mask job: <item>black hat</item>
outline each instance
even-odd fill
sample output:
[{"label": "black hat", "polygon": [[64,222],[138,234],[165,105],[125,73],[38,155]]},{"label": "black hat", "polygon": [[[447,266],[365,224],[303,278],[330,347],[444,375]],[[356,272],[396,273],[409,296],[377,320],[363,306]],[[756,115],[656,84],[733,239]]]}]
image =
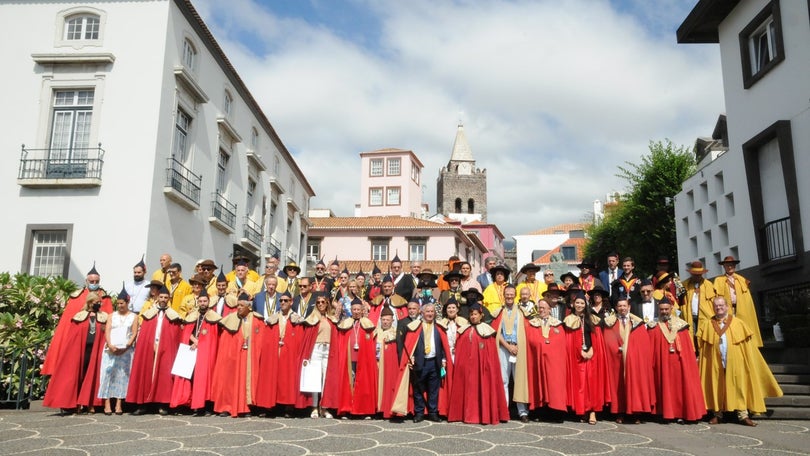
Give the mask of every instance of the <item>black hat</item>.
[{"label": "black hat", "polygon": [[550,283],[547,288],[541,295],[545,298],[547,294],[554,293],[556,293],[561,294],[563,290],[560,289],[557,283]]},{"label": "black hat", "polygon": [[383,284],[387,282],[393,283],[393,279],[390,274],[391,273],[387,273],[382,279],[382,282]]},{"label": "black hat", "polygon": [[657,264],[661,265],[662,264],[669,264],[670,262],[668,256],[664,256],[659,256],[656,263]]},{"label": "black hat", "polygon": [[323,255],[316,264],[316,266],[321,265],[325,267],[326,266],[323,260]]},{"label": "black hat", "polygon": [[395,255],[391,262],[393,262],[391,263],[397,262],[401,263],[401,261],[399,257],[398,258],[398,253],[395,253]]},{"label": "black hat", "polygon": [[284,291],[286,292],[281,293],[280,297],[284,297],[292,299],[292,296],[289,291]]},{"label": "black hat", "polygon": [[570,298],[573,295],[575,295],[579,293],[584,293],[584,291],[579,283],[580,282],[575,282],[572,284],[565,290],[564,295],[566,298]]},{"label": "black hat", "polygon": [[471,288],[462,292],[462,296],[466,299],[469,304],[476,302],[478,302],[483,299],[483,295],[475,288]]},{"label": "black hat", "polygon": [[648,279],[643,279],[641,282],[640,286],[643,286],[652,285],[652,281]]},{"label": "black hat", "polygon": [[341,263],[339,263],[337,255],[331,264],[332,265],[340,266],[338,265]]},{"label": "black hat", "polygon": [[346,265],[344,263],[344,267],[342,271],[341,270],[341,274],[346,274],[348,276],[352,275],[351,274],[348,269]]},{"label": "black hat", "polygon": [[224,273],[223,272],[222,267],[220,267],[219,273],[216,280],[216,283],[220,283],[224,282],[227,283],[227,279]]},{"label": "black hat", "polygon": [[671,280],[672,276],[667,272],[665,271],[661,271],[655,275],[656,280],[656,284],[659,286]]},{"label": "black hat", "polygon": [[579,283],[579,280],[577,276],[571,272],[566,272],[559,277],[560,282],[564,283],[566,277],[571,277],[574,283]]},{"label": "black hat", "polygon": [[249,295],[245,292],[243,292],[238,295],[238,301],[249,301],[251,300]]},{"label": "black hat", "polygon": [[361,268],[355,275],[355,277],[366,277],[365,273],[364,273]]},{"label": "black hat", "polygon": [[160,289],[158,293],[161,294],[165,294],[169,295],[170,293],[168,289],[164,284]]},{"label": "black hat", "polygon": [[372,275],[381,274],[382,272],[377,265],[375,260],[373,265],[372,274]]},{"label": "black hat", "polygon": [[510,275],[511,271],[505,264],[499,263],[489,269],[489,272],[494,279],[494,277],[496,272],[500,271],[504,273],[505,279],[508,279],[509,275]]},{"label": "black hat", "polygon": [[433,273],[430,269],[425,269],[417,275],[419,282],[432,283],[436,286],[435,283],[438,278],[438,275]]},{"label": "black hat", "polygon": [[129,302],[130,300],[130,296],[126,290],[125,287],[124,283],[122,281],[122,288],[120,292],[117,297],[117,299],[123,300]]},{"label": "black hat", "polygon": [[249,263],[245,260],[247,259],[240,259],[234,262],[236,266],[242,266],[249,267]]},{"label": "black hat", "polygon": [[454,268],[453,270],[447,272],[443,275],[443,279],[447,282],[449,283],[449,281],[454,279],[459,280],[461,280],[462,276],[459,271]]},{"label": "black hat", "polygon": [[205,287],[203,287],[200,292],[198,296],[199,297],[209,297],[209,296]]},{"label": "black hat", "polygon": [[740,260],[738,260],[733,256],[729,255],[729,256],[724,257],[723,261],[722,261],[717,264],[722,265],[723,265],[727,263],[738,264],[740,263]]},{"label": "black hat", "polygon": [[445,309],[447,306],[452,304],[457,306],[458,308],[458,302],[455,297],[451,294],[444,304]]},{"label": "black hat", "polygon": [[589,269],[596,269],[596,265],[594,261],[590,259],[584,259],[576,266],[580,269],[588,268]]},{"label": "black hat", "polygon": [[91,269],[86,275],[100,275],[96,269],[95,260]]},{"label": "black hat", "polygon": [[519,273],[527,274],[525,273],[532,271],[536,272],[540,270],[541,266],[534,263],[528,263],[521,267]]},{"label": "black hat", "polygon": [[469,305],[469,312],[476,311],[480,313],[484,313],[484,309],[482,305],[477,302],[475,302]]},{"label": "black hat", "polygon": [[592,297],[597,294],[601,295],[603,299],[608,299],[610,295],[608,291],[604,289],[601,285],[597,284],[598,285],[595,285],[593,289],[587,291],[588,295]]},{"label": "black hat", "polygon": [[579,299],[586,300],[587,302],[587,299],[585,295],[585,292],[581,290],[577,290],[573,295],[574,300]]},{"label": "black hat", "polygon": [[351,302],[351,306],[355,305],[356,304],[362,305],[363,304],[362,300],[358,297],[355,297]]},{"label": "black hat", "polygon": [[142,257],[140,260],[133,268],[138,267],[140,267],[144,269],[145,271],[146,267],[146,266],[144,262],[144,255],[142,255]]}]

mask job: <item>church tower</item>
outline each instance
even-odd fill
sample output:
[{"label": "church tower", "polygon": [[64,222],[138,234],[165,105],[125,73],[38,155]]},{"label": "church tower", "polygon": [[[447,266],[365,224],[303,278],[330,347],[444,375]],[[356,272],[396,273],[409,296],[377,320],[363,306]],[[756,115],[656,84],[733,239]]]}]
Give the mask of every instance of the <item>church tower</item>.
[{"label": "church tower", "polygon": [[478,169],[470,147],[465,136],[463,125],[459,123],[450,159],[446,167],[441,168],[437,183],[437,209],[439,213],[453,219],[466,223],[477,220],[486,222],[487,216],[487,199],[486,170]]}]

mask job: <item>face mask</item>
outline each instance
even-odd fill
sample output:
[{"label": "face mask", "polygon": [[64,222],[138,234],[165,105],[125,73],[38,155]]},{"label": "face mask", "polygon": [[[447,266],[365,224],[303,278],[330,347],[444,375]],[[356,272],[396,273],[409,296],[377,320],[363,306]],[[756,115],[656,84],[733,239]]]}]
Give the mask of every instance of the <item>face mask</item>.
[{"label": "face mask", "polygon": [[100,285],[97,283],[93,284],[88,284],[88,289],[92,291],[95,291],[99,289]]},{"label": "face mask", "polygon": [[427,289],[423,291],[423,296],[427,297],[431,297],[432,295],[432,291],[431,289]]},{"label": "face mask", "polygon": [[92,308],[94,312],[98,312],[100,310],[101,304],[102,303],[97,303],[93,304]]}]

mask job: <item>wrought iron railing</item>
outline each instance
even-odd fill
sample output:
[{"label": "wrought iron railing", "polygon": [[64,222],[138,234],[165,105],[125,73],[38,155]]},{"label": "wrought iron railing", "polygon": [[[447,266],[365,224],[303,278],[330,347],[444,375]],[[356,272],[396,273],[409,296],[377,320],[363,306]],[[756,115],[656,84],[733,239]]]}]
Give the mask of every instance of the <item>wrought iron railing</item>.
[{"label": "wrought iron railing", "polygon": [[92,148],[65,148],[27,149],[23,143],[18,175],[18,179],[101,179],[103,163],[104,151],[99,143],[98,147]]},{"label": "wrought iron railing", "polygon": [[201,183],[202,178],[194,173],[174,158],[168,158],[167,177],[165,186],[172,188],[183,195],[190,200],[199,206]]},{"label": "wrought iron railing", "polygon": [[230,202],[220,193],[217,191],[212,194],[211,209],[211,216],[217,219],[232,229],[235,229],[236,212],[237,208],[236,204]]},{"label": "wrought iron railing", "polygon": [[281,242],[271,235],[267,247],[267,254],[270,256],[280,256],[281,250]]},{"label": "wrought iron railing", "polygon": [[15,409],[28,408],[31,401],[43,397],[47,383],[47,379],[41,376],[39,366],[42,362],[36,354],[40,351],[38,345],[30,349],[23,349],[7,347],[0,348],[0,404],[7,405],[14,404]]},{"label": "wrought iron railing", "polygon": [[780,219],[769,222],[762,227],[762,239],[765,244],[765,252],[767,256],[766,260],[770,261],[796,256],[795,245],[792,236],[790,217]]},{"label": "wrought iron railing", "polygon": [[253,221],[249,216],[245,216],[244,222],[243,233],[243,237],[247,239],[257,246],[261,246],[262,240],[261,226],[257,223]]}]

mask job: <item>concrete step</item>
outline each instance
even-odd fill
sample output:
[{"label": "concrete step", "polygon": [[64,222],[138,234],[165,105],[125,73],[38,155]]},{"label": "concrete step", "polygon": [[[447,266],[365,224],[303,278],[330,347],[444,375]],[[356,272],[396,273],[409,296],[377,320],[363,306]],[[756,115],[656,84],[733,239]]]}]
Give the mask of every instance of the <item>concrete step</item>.
[{"label": "concrete step", "polygon": [[783,343],[766,342],[764,347],[760,349],[761,353],[768,363],[776,363],[793,364],[810,365],[810,348],[806,348],[784,347]]},{"label": "concrete step", "polygon": [[810,374],[810,365],[796,364],[770,364],[769,367],[774,374]]},{"label": "concrete step", "polygon": [[804,407],[789,407],[776,406],[772,407],[769,407],[767,414],[756,416],[755,419],[793,420],[810,420],[810,408]]},{"label": "concrete step", "polygon": [[785,394],[784,396],[776,398],[766,398],[765,402],[768,407],[806,407],[810,408],[810,395],[801,395]]},{"label": "concrete step", "polygon": [[810,374],[776,374],[775,372],[774,376],[777,381],[780,385],[785,384],[801,384],[806,385],[810,384]]},{"label": "concrete step", "polygon": [[782,390],[785,395],[810,395],[810,385],[790,384],[779,384]]}]

